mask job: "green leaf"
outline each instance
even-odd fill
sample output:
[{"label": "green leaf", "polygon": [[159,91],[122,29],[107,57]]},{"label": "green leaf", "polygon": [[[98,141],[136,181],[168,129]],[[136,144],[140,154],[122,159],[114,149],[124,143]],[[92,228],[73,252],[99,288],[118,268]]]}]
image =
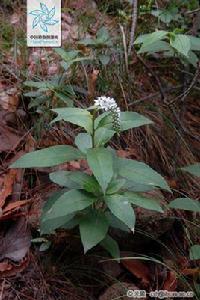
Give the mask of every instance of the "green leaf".
[{"label": "green leaf", "polygon": [[51,195],[45,203],[42,209],[42,213],[41,218],[45,217],[44,216],[47,212],[48,211],[50,210],[53,205],[58,199],[61,196],[66,192],[66,189],[63,189],[63,190],[55,192]]},{"label": "green leaf", "polygon": [[73,61],[65,62],[67,61],[61,61],[60,64],[62,68],[63,68],[66,72],[73,63]]},{"label": "green leaf", "polygon": [[147,45],[153,44],[155,42],[159,40],[161,40],[166,37],[168,33],[167,31],[159,30],[149,34],[145,34],[140,36],[135,40],[134,44],[138,44],[142,43],[146,46]]},{"label": "green leaf", "polygon": [[152,14],[153,15],[157,17],[163,22],[167,24],[169,24],[172,20],[176,21],[177,20],[181,17],[179,13],[178,15],[178,8],[173,6],[171,7],[166,8],[168,9],[160,10],[155,10],[151,12]]},{"label": "green leaf", "polygon": [[41,218],[40,226],[40,230],[41,234],[50,234],[55,231],[55,229],[61,228],[64,225],[68,222],[72,220],[74,216],[74,214],[70,214],[70,215],[58,217],[53,218],[53,217],[50,219],[44,220]]},{"label": "green leaf", "polygon": [[84,189],[89,192],[95,193],[95,192],[99,191],[99,187],[98,183],[94,177],[87,174],[83,172],[77,171],[56,171],[58,172],[54,172],[49,175],[52,182],[53,181],[55,183],[60,185],[61,186],[67,187],[71,189]]},{"label": "green leaf", "polygon": [[48,250],[49,249],[51,245],[51,241],[49,241],[42,243],[40,246],[39,251],[43,252]]},{"label": "green leaf", "polygon": [[112,130],[102,127],[98,128],[95,132],[94,140],[95,144],[95,147],[104,146],[104,144],[105,144],[114,136],[115,132],[116,131]]},{"label": "green leaf", "polygon": [[110,40],[110,38],[107,28],[104,26],[97,31],[97,36],[98,42],[106,42],[109,38]]},{"label": "green leaf", "polygon": [[90,39],[92,38],[86,38],[80,41],[79,40],[79,44],[85,45],[88,46],[96,46],[96,47],[104,45],[111,46],[112,46],[112,44],[108,31],[106,27],[103,27],[99,29],[97,33],[96,38]]},{"label": "green leaf", "polygon": [[118,259],[120,258],[120,252],[119,247],[117,242],[108,235],[107,235],[103,241],[101,242],[101,246],[107,250],[113,258]]},{"label": "green leaf", "polygon": [[169,12],[168,11],[164,11],[159,15],[159,19],[163,22],[166,23],[170,23],[173,19],[173,15]]},{"label": "green leaf", "polygon": [[158,201],[158,200],[150,198],[148,198],[142,195],[136,194],[138,193],[131,192],[127,192],[123,194],[128,198],[128,201],[133,204],[146,209],[151,210],[157,211],[162,213],[163,211],[163,210]]},{"label": "green leaf", "polygon": [[190,255],[190,260],[200,260],[200,245],[196,244],[197,245],[193,245],[190,249],[190,252],[189,257]]},{"label": "green leaf", "polygon": [[85,62],[89,61],[94,60],[94,58],[89,56],[87,57],[83,56],[85,57],[78,57],[73,60],[73,62],[76,62],[87,61]]},{"label": "green leaf", "polygon": [[109,211],[105,211],[107,212],[105,214],[110,226],[114,228],[120,229],[122,231],[129,232],[130,234],[130,230],[127,225],[126,225],[120,220]]},{"label": "green leaf", "polygon": [[23,95],[26,97],[34,98],[39,97],[43,94],[42,93],[38,88],[38,90],[25,93]]},{"label": "green leaf", "polygon": [[125,180],[123,179],[113,179],[110,183],[107,189],[106,194],[109,195],[116,193],[124,186],[125,182]]},{"label": "green leaf", "polygon": [[196,51],[200,51],[200,38],[195,37],[191,35],[188,35],[188,37],[190,40],[191,46],[191,50]]},{"label": "green leaf", "polygon": [[69,122],[76,125],[80,126],[84,128],[90,133],[92,133],[92,116],[86,109],[74,108],[59,108],[57,109],[56,109],[51,110],[55,112],[59,115],[52,121],[54,122],[62,120]]},{"label": "green leaf", "polygon": [[78,225],[79,225],[79,223],[81,218],[82,217],[76,214],[73,219],[70,220],[60,227],[63,229],[67,229],[68,230],[72,229]]},{"label": "green leaf", "polygon": [[65,93],[59,92],[55,92],[55,96],[59,98],[59,99],[65,103],[70,107],[73,107],[73,100],[64,94]]},{"label": "green leaf", "polygon": [[110,60],[110,56],[108,55],[99,55],[99,59],[100,61],[103,65],[107,65],[108,64]]},{"label": "green leaf", "polygon": [[39,88],[52,89],[52,91],[55,87],[55,85],[53,85],[53,83],[46,81],[37,81],[39,82],[33,81],[25,81],[23,84],[26,86],[30,87]]},{"label": "green leaf", "polygon": [[101,114],[95,119],[95,129],[99,128],[104,127],[104,126],[110,128],[111,130],[112,126],[112,117],[110,112],[105,112]]},{"label": "green leaf", "polygon": [[45,95],[42,95],[33,99],[29,102],[28,108],[31,109],[32,107],[36,107],[39,108],[39,106],[45,103],[47,103],[51,101],[51,97],[49,97],[44,94]]},{"label": "green leaf", "polygon": [[[61,87],[61,92],[66,94],[70,94],[71,96],[75,96],[75,93],[72,85],[62,85]],[[60,89],[58,90],[59,92],[60,90]]]},{"label": "green leaf", "polygon": [[152,34],[150,33],[146,34],[143,34],[138,36],[134,42],[135,45],[144,43],[147,38],[150,38],[148,37]]},{"label": "green leaf", "polygon": [[149,53],[156,52],[167,51],[171,50],[171,48],[169,44],[170,43],[168,43],[164,41],[156,41],[156,42],[146,45],[147,44],[143,44],[138,52],[139,54],[142,53],[151,52]]},{"label": "green leaf", "polygon": [[171,46],[171,50],[170,51],[166,51],[162,53],[163,57],[168,58],[174,57],[176,54],[175,48],[174,50]]},{"label": "green leaf", "polygon": [[167,183],[161,175],[144,163],[143,162],[139,162],[135,160],[120,158],[118,158],[118,171],[119,175],[129,180],[131,180],[135,183],[138,183],[144,185],[148,185],[154,187],[156,186],[168,191],[171,191]]},{"label": "green leaf", "polygon": [[134,192],[148,192],[156,189],[156,187],[151,185],[147,185],[138,183],[133,182],[135,181],[126,180],[124,185],[123,189],[126,190]]},{"label": "green leaf", "polygon": [[196,164],[189,165],[185,167],[181,168],[182,170],[188,172],[193,175],[199,177],[200,177],[200,163],[194,163]]},{"label": "green leaf", "polygon": [[84,183],[90,176],[86,174],[79,171],[55,171],[57,172],[50,173],[49,176],[51,181],[61,186],[70,188],[71,189],[82,189]]},{"label": "green leaf", "polygon": [[133,231],[134,231],[135,223],[135,216],[134,211],[131,205],[128,200],[128,198],[122,195],[116,194],[108,196],[105,197],[105,201],[108,207],[113,214],[124,223]]},{"label": "green leaf", "polygon": [[197,67],[197,62],[198,64],[199,59],[196,54],[192,51],[189,51],[187,58],[188,62],[194,66],[195,67]]},{"label": "green leaf", "polygon": [[79,149],[82,152],[86,154],[87,150],[91,148],[92,148],[92,139],[90,134],[84,133],[80,133],[76,136],[75,140],[75,144]]},{"label": "green leaf", "polygon": [[72,215],[66,216],[60,218],[56,218],[49,221],[50,220],[45,221],[45,217],[48,210],[49,211],[54,204],[66,191],[67,190],[64,190],[53,193],[50,197],[49,197],[42,209],[42,212],[40,220],[40,230],[41,234],[48,234],[52,233],[55,229],[63,225],[68,219],[72,217]]},{"label": "green leaf", "polygon": [[[133,128],[139,127],[145,125],[151,124],[153,123],[151,120],[136,112],[121,112],[120,116],[121,130],[122,131],[124,131]],[[98,117],[95,121],[95,127],[98,128],[104,127],[112,130],[113,128],[112,126],[113,122],[112,117],[110,113],[106,112]]]},{"label": "green leaf", "polygon": [[52,233],[58,228],[71,229],[79,224],[79,218],[75,213],[64,216],[58,217],[46,218],[46,215],[53,205],[60,197],[62,195],[66,192],[66,189],[63,190],[58,192],[53,193],[53,194],[47,201],[44,206],[42,210],[42,214],[40,220],[40,233],[43,234],[48,234]]},{"label": "green leaf", "polygon": [[105,216],[102,214],[94,212],[89,213],[84,219],[81,220],[79,225],[80,229],[81,240],[84,247],[84,253],[88,252],[87,251],[95,246],[104,239],[107,233],[109,225],[107,220]]},{"label": "green leaf", "polygon": [[94,39],[88,38],[84,38],[86,39],[82,39],[82,40],[78,42],[78,44],[88,46],[88,45],[91,46],[96,45],[96,40]]},{"label": "green leaf", "polygon": [[10,168],[32,168],[36,167],[39,168],[46,167],[55,166],[68,161],[75,160],[83,158],[83,154],[77,149],[71,146],[65,145],[56,145],[58,146],[54,146],[40,150],[28,153],[24,155],[11,165]]},{"label": "green leaf", "polygon": [[149,119],[135,112],[121,112],[120,120],[121,122],[121,131],[124,131],[129,129],[138,127],[149,124],[150,124],[154,123]]},{"label": "green leaf", "polygon": [[58,198],[56,202],[52,205],[50,209],[46,211],[45,215],[43,215],[43,221],[51,220],[69,215],[75,212],[82,210],[91,205],[95,202],[96,198],[93,197],[89,194],[82,191],[76,190],[71,190],[67,192],[66,192]]},{"label": "green leaf", "polygon": [[68,61],[72,61],[73,59],[77,57],[80,52],[81,51],[76,50],[68,51],[63,50],[65,49],[60,48],[56,48],[54,49],[56,53],[60,55],[62,59],[68,62]]},{"label": "green leaf", "polygon": [[65,60],[60,62],[60,64],[64,69],[66,71],[68,70],[70,66],[77,62],[86,61],[90,61],[94,59],[95,58],[91,57],[87,56],[89,57],[79,57],[75,58],[72,60]]},{"label": "green leaf", "polygon": [[178,198],[170,202],[169,206],[170,208],[179,209],[187,210],[196,212],[200,212],[200,203],[197,201],[190,198]]},{"label": "green leaf", "polygon": [[181,54],[187,57],[190,50],[191,50],[191,46],[190,39],[187,35],[181,34],[176,34],[173,40],[172,38],[170,41],[171,46],[175,49]]},{"label": "green leaf", "polygon": [[112,154],[108,149],[102,148],[95,148],[93,149],[89,149],[87,152],[87,159],[89,166],[100,185],[104,193],[105,193],[107,187],[112,178],[113,174],[113,159]]},{"label": "green leaf", "polygon": [[31,243],[38,244],[45,242],[49,242],[48,241],[46,238],[42,237],[38,237],[38,238],[31,239]]}]

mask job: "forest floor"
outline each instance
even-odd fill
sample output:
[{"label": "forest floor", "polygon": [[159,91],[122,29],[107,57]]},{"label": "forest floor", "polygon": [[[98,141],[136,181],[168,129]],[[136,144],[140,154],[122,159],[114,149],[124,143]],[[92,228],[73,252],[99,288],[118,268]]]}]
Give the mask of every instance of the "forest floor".
[{"label": "forest floor", "polygon": [[[42,207],[49,195],[59,187],[51,183],[48,176],[49,169],[9,169],[10,164],[25,153],[37,149],[59,144],[73,144],[76,129],[62,125],[53,128],[48,125],[51,118],[49,101],[40,103],[24,95],[28,90],[23,81],[37,79],[46,80],[60,73],[59,57],[53,49],[26,48],[26,5],[22,4],[8,7],[0,5],[1,28],[0,33],[0,153],[1,157],[0,176],[1,197],[0,202],[0,299],[5,300],[55,300],[93,300],[130,299],[125,296],[127,289],[152,291],[157,290],[180,291],[194,291],[200,272],[198,263],[189,259],[189,246],[200,242],[198,225],[193,212],[172,211],[161,214],[138,209],[138,221],[134,236],[121,232],[116,233],[120,247],[122,257],[132,257],[132,259],[122,259],[120,263],[114,261],[98,246],[84,256],[78,232],[74,230],[58,230],[57,234],[47,237],[51,244],[47,250],[43,248],[47,246],[46,239],[39,239],[39,220]],[[133,130],[113,140],[112,145],[118,152],[120,156],[143,161],[162,174],[172,188],[175,196],[184,195],[195,199],[199,198],[199,180],[185,173],[180,172],[179,168],[200,160],[200,149],[199,126],[200,119],[199,94],[199,81],[183,102],[177,101],[173,106],[166,104],[184,92],[185,85],[189,85],[195,73],[193,69],[186,69],[176,60],[164,59],[156,56],[152,58],[142,58],[133,51],[129,63],[127,72],[122,53],[122,57],[118,66],[113,63],[102,67],[96,62],[85,67],[81,63],[69,72],[69,82],[76,90],[76,102],[86,106],[97,96],[104,94],[115,97],[120,105],[121,109],[139,112],[153,120],[154,124]],[[121,44],[123,36],[120,30],[118,18],[113,10],[92,1],[83,0],[79,1],[67,1],[63,4],[62,25],[63,47],[70,50],[77,49],[84,54],[90,54],[92,50],[86,46],[78,47],[78,41],[84,37],[94,37],[99,28],[105,25],[117,46],[116,36],[120,36]],[[84,170],[84,161],[64,164],[68,170]],[[153,19],[147,21],[142,15],[138,21],[138,30],[146,29],[149,21],[154,26]],[[171,194],[155,191],[154,196],[161,196],[167,204],[172,198]],[[125,25],[125,35],[130,35]],[[143,299],[155,299],[148,296]],[[57,102],[51,105],[56,107]]]}]

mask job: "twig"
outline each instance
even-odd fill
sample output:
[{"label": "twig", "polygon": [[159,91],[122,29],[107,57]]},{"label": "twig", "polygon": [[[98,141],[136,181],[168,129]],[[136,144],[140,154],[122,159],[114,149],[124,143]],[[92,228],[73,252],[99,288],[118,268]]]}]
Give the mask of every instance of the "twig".
[{"label": "twig", "polygon": [[128,51],[128,55],[132,54],[131,53],[131,50],[134,42],[135,36],[135,32],[137,23],[137,19],[138,11],[137,13],[138,7],[138,0],[132,0],[133,2],[132,19],[132,24],[131,28],[130,39]]},{"label": "twig", "polygon": [[188,14],[192,14],[196,13],[200,11],[200,8],[197,8],[197,9],[190,11],[185,12],[186,16]]},{"label": "twig", "polygon": [[137,55],[137,56],[140,61],[150,73],[151,73],[155,80],[158,86],[160,92],[161,98],[165,103],[165,95],[164,90],[161,83],[160,79],[158,77],[153,71],[147,64],[140,55]]},{"label": "twig", "polygon": [[200,72],[200,63],[199,63],[195,74],[189,86],[182,94],[171,100],[168,104],[169,105],[173,105],[177,100],[181,99],[181,101],[184,101],[185,99],[188,95],[196,83],[198,79]]},{"label": "twig", "polygon": [[[135,101],[128,104],[128,106],[132,106],[139,103],[143,102],[147,100],[149,100],[155,97],[160,96],[161,96],[160,93],[161,92],[156,92],[154,93],[153,93],[140,99],[136,99]],[[182,85],[178,85],[176,86],[171,86],[164,89],[164,93],[168,93],[166,92],[170,91],[174,90],[179,89],[183,86]]]},{"label": "twig", "polygon": [[127,49],[126,38],[123,26],[122,25],[120,25],[119,24],[120,28],[122,35],[123,43],[124,51],[124,55],[125,63],[126,71],[128,74],[128,54]]},{"label": "twig", "polygon": [[[183,93],[177,98],[180,98],[181,102],[180,110],[177,113],[173,106],[174,100],[169,106],[168,104],[169,109],[175,117],[177,125],[183,133],[187,135],[191,138],[197,140],[199,143],[200,139],[199,140],[198,136],[194,136],[191,132],[188,131],[184,124],[184,118],[186,110],[186,104],[187,106],[186,98],[192,88],[195,84],[199,74],[199,66],[198,64],[198,68],[193,79],[188,88],[187,87],[188,76],[187,71],[188,71],[188,67],[187,65],[186,73],[183,73],[184,77],[183,78]],[[177,135],[176,137],[174,147],[174,148],[174,173],[176,169],[176,165],[182,144],[180,139]]]},{"label": "twig", "polygon": [[126,107],[127,112],[128,110],[128,106],[126,98],[126,95],[121,81],[120,77],[117,75],[119,82],[120,86],[123,96]]},{"label": "twig", "polygon": [[3,294],[5,286],[5,278],[2,283],[2,287],[0,295],[0,300],[3,300]]},{"label": "twig", "polygon": [[170,109],[173,114],[175,118],[178,123],[179,126],[183,133],[184,133],[193,139],[198,141],[199,142],[200,142],[200,138],[198,136],[194,136],[193,134],[189,132],[181,122],[180,118],[179,117],[175,111],[171,106]]}]

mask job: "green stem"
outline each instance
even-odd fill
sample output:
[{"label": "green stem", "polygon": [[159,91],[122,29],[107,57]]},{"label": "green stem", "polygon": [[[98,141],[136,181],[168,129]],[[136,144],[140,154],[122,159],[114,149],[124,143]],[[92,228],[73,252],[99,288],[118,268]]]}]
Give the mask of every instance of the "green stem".
[{"label": "green stem", "polygon": [[[96,114],[96,110],[94,109],[92,113],[92,135],[91,133],[92,140],[92,148],[95,148],[95,139],[94,141],[95,134],[95,122]],[[95,209],[96,207],[94,202],[92,205],[92,209]]]},{"label": "green stem", "polygon": [[96,111],[94,108],[92,115],[92,123],[93,121],[92,128],[92,148],[95,148],[95,139],[94,141],[95,133],[95,121],[96,115]]}]

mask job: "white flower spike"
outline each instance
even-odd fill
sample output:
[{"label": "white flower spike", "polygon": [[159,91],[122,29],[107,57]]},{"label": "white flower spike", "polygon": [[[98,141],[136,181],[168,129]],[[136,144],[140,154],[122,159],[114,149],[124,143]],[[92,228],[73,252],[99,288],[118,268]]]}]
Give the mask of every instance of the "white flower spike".
[{"label": "white flower spike", "polygon": [[120,109],[117,105],[116,100],[115,102],[114,98],[104,96],[100,96],[102,97],[98,97],[95,101],[94,99],[95,105],[95,106],[103,110],[103,111],[107,111],[111,112],[111,113],[113,120],[113,127],[115,131],[119,133],[120,131]]}]

